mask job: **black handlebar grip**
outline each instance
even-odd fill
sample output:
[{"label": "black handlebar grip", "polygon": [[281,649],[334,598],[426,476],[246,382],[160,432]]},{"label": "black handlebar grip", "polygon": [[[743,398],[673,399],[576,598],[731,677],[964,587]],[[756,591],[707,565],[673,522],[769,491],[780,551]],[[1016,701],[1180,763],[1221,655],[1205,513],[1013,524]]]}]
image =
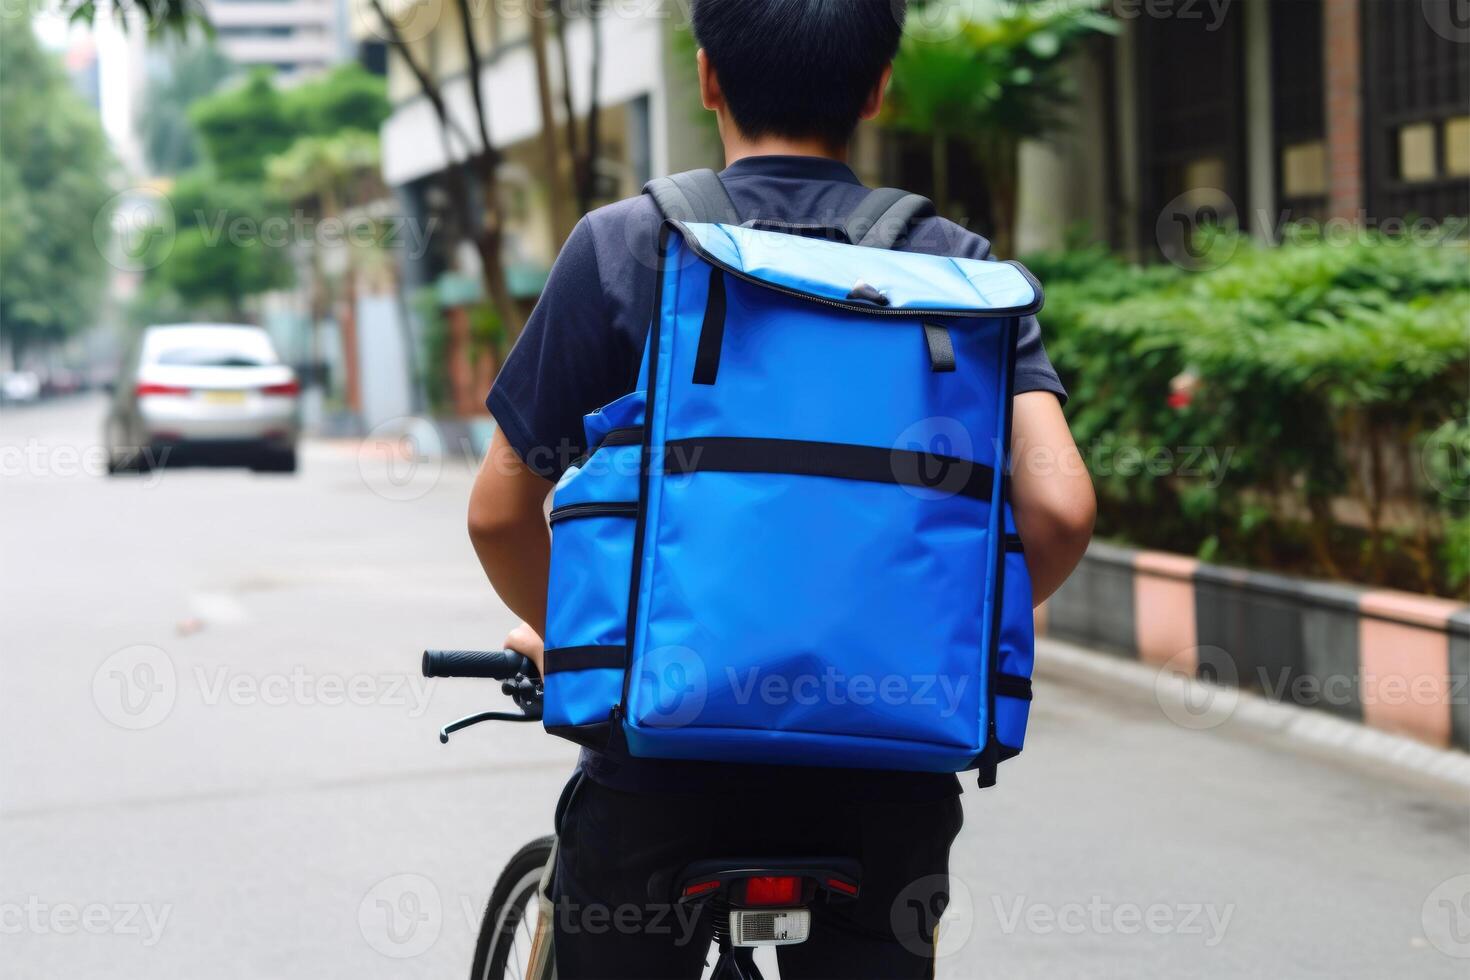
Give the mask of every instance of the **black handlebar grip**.
[{"label": "black handlebar grip", "polygon": [[426,678],[474,678],[504,681],[532,670],[532,665],[524,656],[510,651],[487,652],[483,651],[431,651],[424,652],[422,668]]}]

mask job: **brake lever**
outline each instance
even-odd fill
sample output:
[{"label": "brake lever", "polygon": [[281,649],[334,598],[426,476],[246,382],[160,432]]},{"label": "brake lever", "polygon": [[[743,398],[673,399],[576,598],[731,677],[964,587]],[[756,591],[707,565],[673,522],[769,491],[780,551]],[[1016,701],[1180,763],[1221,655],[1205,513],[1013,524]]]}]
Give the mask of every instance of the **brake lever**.
[{"label": "brake lever", "polygon": [[441,729],[439,738],[442,744],[447,744],[451,734],[485,722],[498,721],[521,723],[535,722],[540,720],[539,716],[533,717],[529,714],[522,714],[518,715],[505,712],[485,712],[463,718]]}]

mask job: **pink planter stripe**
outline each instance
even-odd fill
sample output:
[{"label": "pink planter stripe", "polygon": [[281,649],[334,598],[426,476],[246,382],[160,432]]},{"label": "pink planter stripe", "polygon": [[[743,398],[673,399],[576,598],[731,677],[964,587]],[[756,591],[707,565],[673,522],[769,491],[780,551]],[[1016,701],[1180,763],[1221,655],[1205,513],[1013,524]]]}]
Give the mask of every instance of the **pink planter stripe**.
[{"label": "pink planter stripe", "polygon": [[1145,662],[1162,666],[1168,663],[1179,672],[1193,675],[1197,668],[1197,640],[1193,575],[1199,563],[1196,559],[1165,553],[1144,551],[1135,555],[1134,614],[1138,657]]},{"label": "pink planter stripe", "polygon": [[1457,602],[1387,590],[1364,593],[1360,599],[1360,693],[1365,721],[1373,727],[1408,734],[1435,745],[1446,746],[1451,743],[1451,696],[1448,624],[1451,616],[1463,607]]}]

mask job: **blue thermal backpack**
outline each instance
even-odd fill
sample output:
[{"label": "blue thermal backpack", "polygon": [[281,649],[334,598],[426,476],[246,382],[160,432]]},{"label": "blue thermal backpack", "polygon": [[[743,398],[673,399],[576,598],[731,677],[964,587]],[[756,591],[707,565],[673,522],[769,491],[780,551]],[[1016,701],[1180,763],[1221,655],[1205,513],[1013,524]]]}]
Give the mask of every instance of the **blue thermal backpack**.
[{"label": "blue thermal backpack", "polygon": [[715,174],[706,170],[651,182],[647,189],[663,211],[654,310],[637,390],[585,417],[587,456],[567,471],[554,490],[544,720],[547,730],[599,749],[620,738],[633,757],[950,772],[978,768],[983,786],[1022,745],[1031,696],[1033,625],[1029,576],[1007,499],[1007,453],[1019,319],[1041,308],[1040,286],[1020,265],[888,250],[930,206],[924,199],[887,189],[875,190],[841,230],[754,222],[744,227]]}]

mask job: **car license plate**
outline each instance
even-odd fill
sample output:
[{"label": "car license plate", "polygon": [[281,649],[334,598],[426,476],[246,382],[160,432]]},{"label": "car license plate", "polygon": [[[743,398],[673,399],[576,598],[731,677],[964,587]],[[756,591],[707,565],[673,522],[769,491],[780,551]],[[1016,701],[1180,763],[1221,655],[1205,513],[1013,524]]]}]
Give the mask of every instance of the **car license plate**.
[{"label": "car license plate", "polygon": [[239,405],[245,403],[245,392],[233,390],[215,390],[203,392],[205,402],[209,404],[226,405]]}]

